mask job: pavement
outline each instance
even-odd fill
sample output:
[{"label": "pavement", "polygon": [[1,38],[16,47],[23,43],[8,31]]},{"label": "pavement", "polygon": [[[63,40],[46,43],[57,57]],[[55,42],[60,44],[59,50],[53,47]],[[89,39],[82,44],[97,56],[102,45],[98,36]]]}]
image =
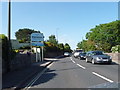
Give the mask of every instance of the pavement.
[{"label": "pavement", "polygon": [[48,58],[44,58],[44,61],[40,62],[33,63],[33,64],[27,67],[22,68],[18,70],[9,72],[2,76],[2,89],[6,90],[11,89],[19,88],[21,86],[31,78],[39,72],[43,70],[45,67],[51,63],[52,63],[53,60],[57,60],[56,59]]},{"label": "pavement", "polygon": [[120,64],[120,60],[111,60],[114,62],[118,64]]}]

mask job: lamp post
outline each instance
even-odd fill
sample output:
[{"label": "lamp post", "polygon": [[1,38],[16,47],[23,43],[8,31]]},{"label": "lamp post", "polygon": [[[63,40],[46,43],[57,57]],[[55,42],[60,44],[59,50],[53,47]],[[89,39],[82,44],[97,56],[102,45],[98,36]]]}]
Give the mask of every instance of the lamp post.
[{"label": "lamp post", "polygon": [[8,3],[8,39],[10,42],[11,34],[11,0],[9,0]]},{"label": "lamp post", "polygon": [[11,45],[11,0],[8,0],[8,57],[7,66],[7,70],[10,71],[10,67],[11,55],[11,48],[12,50]]},{"label": "lamp post", "polygon": [[58,42],[58,32],[59,28],[56,28],[56,36]]}]

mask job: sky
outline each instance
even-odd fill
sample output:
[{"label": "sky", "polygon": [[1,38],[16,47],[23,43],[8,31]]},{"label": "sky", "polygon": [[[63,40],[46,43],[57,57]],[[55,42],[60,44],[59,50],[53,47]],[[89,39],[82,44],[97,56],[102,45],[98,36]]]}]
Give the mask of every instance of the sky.
[{"label": "sky", "polygon": [[[67,43],[72,47],[70,48],[75,49],[78,42],[79,42],[86,38],[85,37],[86,33],[88,32],[97,25],[111,22],[117,20],[118,20],[118,3],[116,2],[12,2],[11,7],[12,5],[11,12],[12,12],[11,17],[11,38],[14,39],[16,38],[14,33],[20,29],[26,28],[33,29],[39,31],[43,33],[45,37],[44,40],[47,40],[50,35],[55,35],[58,40],[59,43]],[[2,2],[2,30],[0,33],[7,35],[8,23],[8,3],[6,2]]]}]

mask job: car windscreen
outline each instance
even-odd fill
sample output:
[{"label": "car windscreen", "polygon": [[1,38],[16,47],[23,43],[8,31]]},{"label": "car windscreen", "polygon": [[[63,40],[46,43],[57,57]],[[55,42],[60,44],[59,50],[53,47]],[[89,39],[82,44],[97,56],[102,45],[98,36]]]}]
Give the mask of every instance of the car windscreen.
[{"label": "car windscreen", "polygon": [[92,53],[95,55],[103,55],[103,52],[101,51],[97,51]]},{"label": "car windscreen", "polygon": [[86,55],[86,53],[79,53],[82,55]]}]

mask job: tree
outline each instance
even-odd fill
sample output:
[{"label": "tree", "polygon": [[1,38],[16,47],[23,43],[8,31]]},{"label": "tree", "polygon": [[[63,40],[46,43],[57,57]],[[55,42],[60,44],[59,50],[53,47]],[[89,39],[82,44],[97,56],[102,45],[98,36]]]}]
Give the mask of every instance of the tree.
[{"label": "tree", "polygon": [[94,42],[90,40],[84,40],[80,42],[77,44],[77,46],[79,49],[83,49],[84,51],[95,50],[96,50],[96,47]]},{"label": "tree", "polygon": [[47,40],[47,42],[51,42],[52,43],[55,45],[59,44],[58,43],[58,41],[56,39],[55,35],[51,35],[50,37],[49,35],[49,40]]},{"label": "tree", "polygon": [[58,50],[57,47],[57,46],[50,42],[44,42],[45,45],[44,48],[46,52],[56,52]]},{"label": "tree", "polygon": [[120,20],[116,20],[118,21],[109,22],[111,23],[102,24],[95,26],[95,28],[90,29],[90,32],[86,33],[86,39],[88,40],[80,42],[76,45],[80,48],[82,48],[86,50],[102,50],[106,52],[110,52],[112,47],[118,45],[120,45]]},{"label": "tree", "polygon": [[21,42],[30,42],[30,35],[33,33],[40,33],[40,31],[36,31],[32,29],[24,28],[23,29],[19,29],[16,33],[15,31],[15,35],[18,41]]},{"label": "tree", "polygon": [[68,43],[67,42],[64,46],[64,51],[67,52],[71,52],[72,51]]},{"label": "tree", "polygon": [[58,48],[62,51],[64,51],[64,45],[65,44],[61,43],[59,45],[58,43]]},{"label": "tree", "polygon": [[86,33],[86,38],[89,40],[91,40],[95,42],[96,46],[99,46],[97,47],[104,51],[109,52],[111,51],[112,46],[119,45],[120,45],[120,22],[118,19],[117,21],[109,22],[111,23],[101,24],[90,30],[90,31],[87,35]]}]

